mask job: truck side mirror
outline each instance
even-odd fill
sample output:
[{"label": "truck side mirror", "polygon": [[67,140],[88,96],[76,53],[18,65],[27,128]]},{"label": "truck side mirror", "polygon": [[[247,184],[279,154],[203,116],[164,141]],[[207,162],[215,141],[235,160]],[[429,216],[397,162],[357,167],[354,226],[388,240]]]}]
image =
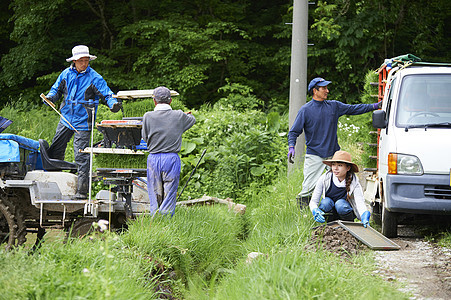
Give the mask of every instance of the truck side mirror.
[{"label": "truck side mirror", "polygon": [[374,128],[386,128],[387,124],[386,115],[385,111],[381,110],[375,110],[377,111],[373,111],[372,118],[372,123]]}]

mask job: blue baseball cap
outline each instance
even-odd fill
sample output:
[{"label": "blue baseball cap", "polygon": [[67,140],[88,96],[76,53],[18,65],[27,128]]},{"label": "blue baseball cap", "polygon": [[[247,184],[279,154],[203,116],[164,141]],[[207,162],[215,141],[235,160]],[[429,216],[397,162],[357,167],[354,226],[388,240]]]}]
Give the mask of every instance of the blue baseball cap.
[{"label": "blue baseball cap", "polygon": [[326,86],[332,82],[330,81],[328,81],[320,77],[317,77],[310,81],[309,85],[308,86],[308,91],[310,92],[313,88],[315,85],[320,86]]}]

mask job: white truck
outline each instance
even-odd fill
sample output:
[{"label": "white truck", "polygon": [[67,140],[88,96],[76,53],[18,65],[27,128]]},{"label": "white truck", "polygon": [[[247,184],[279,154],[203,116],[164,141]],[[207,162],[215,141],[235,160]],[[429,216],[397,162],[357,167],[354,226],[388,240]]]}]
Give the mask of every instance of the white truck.
[{"label": "white truck", "polygon": [[379,70],[379,97],[383,102],[382,110],[373,111],[373,126],[378,129],[378,153],[377,172],[366,182],[365,199],[372,208],[374,220],[382,225],[382,234],[388,237],[396,237],[399,224],[414,224],[420,221],[437,222],[442,219],[446,221],[451,220],[451,64],[426,63],[411,55],[405,55],[386,61]]}]

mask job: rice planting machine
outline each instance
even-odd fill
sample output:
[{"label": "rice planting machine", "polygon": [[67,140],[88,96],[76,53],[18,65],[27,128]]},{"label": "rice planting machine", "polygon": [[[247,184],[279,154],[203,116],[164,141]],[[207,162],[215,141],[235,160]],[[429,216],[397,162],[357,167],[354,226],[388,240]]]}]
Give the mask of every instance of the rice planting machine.
[{"label": "rice planting machine", "polygon": [[[1,133],[0,137],[0,245],[7,249],[23,244],[26,240],[26,234],[32,232],[37,233],[36,244],[42,239],[46,228],[54,228],[66,230],[68,236],[78,236],[86,234],[91,230],[93,222],[102,219],[109,220],[110,229],[122,228],[128,219],[150,212],[146,181],[146,169],[117,168],[98,168],[93,172],[91,158],[91,179],[89,183],[103,181],[105,187],[110,187],[91,195],[91,190],[87,199],[75,199],[77,183],[77,165],[70,162],[53,159],[48,156],[48,142],[42,139],[38,141],[13,134]],[[141,141],[141,118],[126,118],[116,121],[103,121],[95,126],[104,136],[102,147],[94,147],[91,138],[91,147],[82,150],[91,154],[106,153],[114,155],[124,155],[145,156],[146,145]],[[153,90],[140,90],[119,92],[117,98],[128,99],[152,97]],[[1,132],[12,122],[0,117],[0,132]],[[178,94],[172,91],[173,95]]]}]

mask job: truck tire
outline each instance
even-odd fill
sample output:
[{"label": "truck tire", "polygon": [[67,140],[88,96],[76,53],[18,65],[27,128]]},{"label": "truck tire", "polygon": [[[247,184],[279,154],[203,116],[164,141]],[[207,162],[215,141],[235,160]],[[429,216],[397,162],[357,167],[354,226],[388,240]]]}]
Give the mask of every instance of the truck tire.
[{"label": "truck tire", "polygon": [[382,224],[382,219],[381,206],[379,202],[376,202],[371,205],[371,210],[372,218],[375,224],[379,225],[380,227]]},{"label": "truck tire", "polygon": [[396,213],[391,212],[386,209],[384,204],[382,210],[382,234],[388,238],[393,238],[397,237],[397,217]]}]

